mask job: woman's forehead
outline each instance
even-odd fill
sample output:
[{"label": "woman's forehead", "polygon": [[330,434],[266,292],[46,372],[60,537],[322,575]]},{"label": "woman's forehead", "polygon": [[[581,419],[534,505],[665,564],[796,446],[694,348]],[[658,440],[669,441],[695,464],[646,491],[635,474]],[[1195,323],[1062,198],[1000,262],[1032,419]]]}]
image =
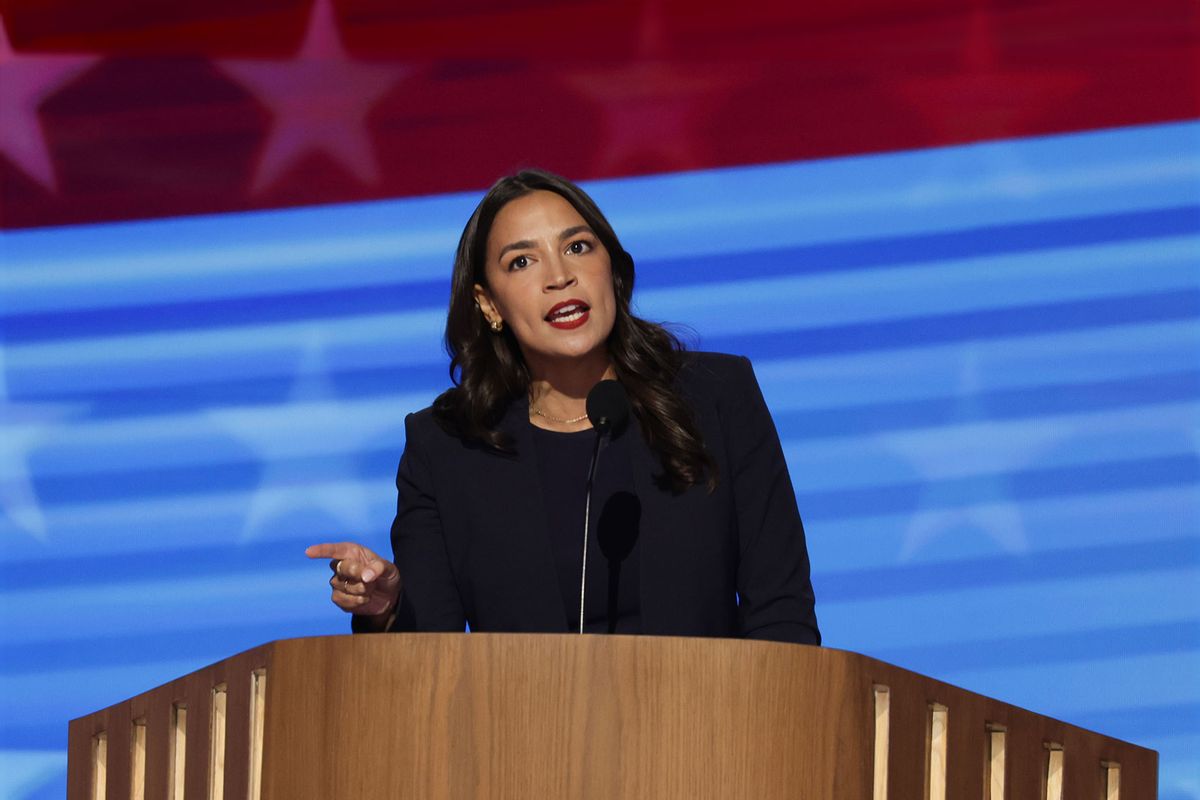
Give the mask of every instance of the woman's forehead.
[{"label": "woman's forehead", "polygon": [[554,192],[538,190],[517,198],[504,205],[497,213],[489,232],[488,241],[489,250],[494,246],[498,248],[517,240],[532,240],[557,236],[562,230],[588,224],[577,209],[566,199]]}]

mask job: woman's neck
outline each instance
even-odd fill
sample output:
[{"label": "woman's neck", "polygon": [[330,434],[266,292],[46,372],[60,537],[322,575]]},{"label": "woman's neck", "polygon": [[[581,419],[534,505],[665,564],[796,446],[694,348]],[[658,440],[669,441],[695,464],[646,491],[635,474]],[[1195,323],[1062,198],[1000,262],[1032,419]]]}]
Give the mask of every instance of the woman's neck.
[{"label": "woman's neck", "polygon": [[541,364],[533,373],[530,388],[530,418],[534,425],[552,430],[583,430],[592,426],[586,417],[586,398],[591,389],[601,380],[615,378],[615,373],[605,352],[594,358],[568,359],[552,364]]}]

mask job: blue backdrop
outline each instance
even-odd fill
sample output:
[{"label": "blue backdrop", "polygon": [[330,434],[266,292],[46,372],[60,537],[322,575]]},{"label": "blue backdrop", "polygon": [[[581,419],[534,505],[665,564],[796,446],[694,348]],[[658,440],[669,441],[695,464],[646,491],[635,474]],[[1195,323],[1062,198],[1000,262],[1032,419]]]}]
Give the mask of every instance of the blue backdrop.
[{"label": "blue backdrop", "polygon": [[[588,183],[638,263],[637,309],[646,318],[688,325],[693,346],[750,355],[778,424],[809,538],[821,625],[829,646],[859,651],[989,695],[1160,750],[1162,798],[1200,797],[1200,246],[1200,122],[859,157]],[[453,247],[478,193],[351,205],[3,233],[0,287],[0,536],[3,542],[0,795],[19,799],[63,795],[67,721],[267,639],[347,631],[347,620],[328,603],[326,564],[303,558],[306,543],[354,537],[385,553],[405,414],[424,406],[448,383],[440,341]]]}]

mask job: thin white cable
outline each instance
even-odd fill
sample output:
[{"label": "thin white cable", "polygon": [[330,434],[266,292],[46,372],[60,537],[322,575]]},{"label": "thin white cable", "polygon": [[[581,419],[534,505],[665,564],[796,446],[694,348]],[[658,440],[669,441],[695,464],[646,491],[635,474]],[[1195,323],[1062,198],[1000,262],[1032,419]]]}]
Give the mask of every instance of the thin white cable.
[{"label": "thin white cable", "polygon": [[590,514],[591,484],[591,480],[589,477],[589,486],[585,501],[585,519],[583,543],[582,571],[580,597],[579,634],[584,633],[584,602],[586,582],[586,572],[589,528]]},{"label": "thin white cable", "polygon": [[579,634],[584,633],[586,574],[590,513],[590,503],[594,480],[594,476],[598,465],[598,458],[605,433],[598,430],[590,463],[586,487],[585,504],[585,513],[581,580],[580,595]]}]

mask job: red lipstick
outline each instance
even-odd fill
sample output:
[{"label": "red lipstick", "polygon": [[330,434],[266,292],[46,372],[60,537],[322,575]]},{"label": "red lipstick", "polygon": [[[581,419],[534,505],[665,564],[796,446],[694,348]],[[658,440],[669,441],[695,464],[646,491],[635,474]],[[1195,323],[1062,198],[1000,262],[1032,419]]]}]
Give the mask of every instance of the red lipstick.
[{"label": "red lipstick", "polygon": [[577,328],[586,323],[589,317],[590,308],[583,300],[571,299],[559,303],[552,307],[545,317],[546,321],[555,328],[566,330]]}]

